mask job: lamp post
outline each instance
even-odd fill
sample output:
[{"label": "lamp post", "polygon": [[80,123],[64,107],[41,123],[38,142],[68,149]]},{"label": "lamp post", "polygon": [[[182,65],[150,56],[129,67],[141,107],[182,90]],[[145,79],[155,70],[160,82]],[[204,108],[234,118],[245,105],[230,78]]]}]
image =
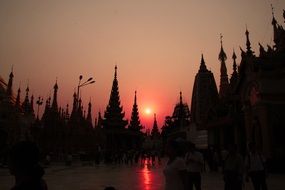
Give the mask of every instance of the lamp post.
[{"label": "lamp post", "polygon": [[37,106],[38,104],[37,109],[37,120],[39,120],[39,108],[43,103],[43,98],[39,96],[37,101],[36,102]]},{"label": "lamp post", "polygon": [[81,74],[79,77],[79,82],[77,88],[77,108],[79,106],[79,102],[80,94],[79,96],[80,89],[81,87],[86,86],[90,84],[95,83],[95,79],[94,81],[92,77],[89,78],[89,79],[82,83],[81,82],[83,78],[83,77]]}]

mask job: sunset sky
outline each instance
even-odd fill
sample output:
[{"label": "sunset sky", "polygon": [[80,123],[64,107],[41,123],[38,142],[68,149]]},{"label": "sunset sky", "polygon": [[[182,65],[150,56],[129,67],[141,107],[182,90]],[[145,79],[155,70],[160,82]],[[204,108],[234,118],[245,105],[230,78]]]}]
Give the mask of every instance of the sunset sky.
[{"label": "sunset sky", "polygon": [[7,80],[13,64],[14,69],[14,93],[21,85],[23,101],[26,86],[29,82],[30,91],[35,97],[42,96],[46,98],[52,94],[54,84],[57,78],[59,89],[58,99],[60,105],[64,106],[68,103],[72,107],[72,95],[78,83],[78,76],[82,74],[86,80],[91,76],[95,78],[96,83],[82,88],[83,103],[86,108],[90,97],[93,105],[93,119],[99,110],[103,113],[108,102],[114,73],[114,68],[117,63],[120,95],[126,118],[130,118],[135,89],[137,92],[137,98],[142,124],[150,128],[153,121],[153,113],[145,114],[147,107],[157,114],[158,124],[162,126],[165,116],[172,114],[173,108],[179,99],[179,90],[183,91],[183,99],[190,105],[194,79],[199,67],[202,52],[207,66],[214,74],[219,86],[219,66],[218,55],[220,48],[220,33],[222,33],[224,48],[228,56],[227,65],[229,76],[232,72],[232,53],[235,48],[240,62],[240,53],[239,46],[245,49],[245,32],[246,24],[249,31],[253,49],[258,53],[258,42],[264,45],[273,45],[272,37],[271,12],[270,3],[274,5],[276,21],[284,26],[282,15],[285,4],[285,0],[137,0],[59,0],[49,1],[27,0],[0,0],[0,76]]}]

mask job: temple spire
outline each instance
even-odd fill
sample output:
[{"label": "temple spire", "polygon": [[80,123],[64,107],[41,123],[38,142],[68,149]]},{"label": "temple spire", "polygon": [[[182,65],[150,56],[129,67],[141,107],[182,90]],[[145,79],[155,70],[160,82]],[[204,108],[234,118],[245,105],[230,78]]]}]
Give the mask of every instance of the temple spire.
[{"label": "temple spire", "polygon": [[52,108],[55,112],[56,111],[58,110],[57,97],[58,88],[57,79],[56,82],[54,86],[54,92],[53,97]]},{"label": "temple spire", "polygon": [[50,112],[50,102],[51,98],[49,96],[46,100],[44,113],[43,114],[42,119],[43,119],[47,118]]},{"label": "temple spire", "polygon": [[234,50],[233,51],[233,56],[232,54],[233,64],[233,72],[236,73],[237,73],[237,68],[236,59],[237,57]]},{"label": "temple spire", "polygon": [[111,92],[108,105],[104,114],[104,118],[103,123],[104,128],[125,128],[128,122],[124,118],[125,114],[121,105],[120,100],[119,91],[117,75],[117,64],[115,67],[115,71],[113,83]]},{"label": "temple spire", "polygon": [[137,102],[137,95],[136,97],[137,91],[135,91],[134,103],[133,105],[131,118],[130,125],[129,124],[128,129],[135,131],[139,131],[143,128],[140,122],[138,109]]},{"label": "temple spire", "polygon": [[[272,17],[272,25],[276,27],[277,23],[277,22],[274,15],[274,8],[272,4],[271,3]],[[284,12],[283,15],[284,17]]]},{"label": "temple spire", "polygon": [[160,134],[159,131],[156,118],[156,114],[154,114],[154,121],[153,126],[151,132],[152,139],[153,138],[158,138]]},{"label": "temple spire", "polygon": [[135,105],[137,105],[137,97],[136,94],[137,96],[137,91],[135,91],[134,104]]},{"label": "temple spire", "polygon": [[183,104],[182,97],[182,92],[180,90],[180,102],[179,102],[181,106]]},{"label": "temple spire", "polygon": [[201,56],[201,60],[200,67],[199,71],[207,71],[207,70],[204,59],[203,54]]},{"label": "temple spire", "polygon": [[225,51],[224,53],[223,44],[222,38],[223,38],[222,34],[220,34],[220,39],[221,47],[219,55],[219,60],[223,62],[226,61],[227,57]]},{"label": "temple spire", "polygon": [[229,89],[229,84],[227,70],[225,60],[226,62],[227,57],[223,49],[222,37],[224,36],[220,35],[221,49],[219,55],[219,59],[221,63],[220,70],[220,88],[219,93],[220,97],[226,97],[228,95]]},{"label": "temple spire", "polygon": [[238,77],[237,67],[236,60],[237,57],[234,50],[233,51],[233,56],[232,54],[233,64],[233,72],[230,80],[230,84],[232,88],[236,88],[235,87],[237,83]]},{"label": "temple spire", "polygon": [[246,33],[245,31],[246,38],[246,42],[247,52],[248,54],[252,54],[253,52],[251,49],[251,43],[249,39],[249,32],[246,26]]},{"label": "temple spire", "polygon": [[7,93],[10,98],[12,96],[12,92],[13,78],[14,77],[13,70],[13,65],[11,71],[11,72],[9,76],[9,79],[7,87]]},{"label": "temple spire", "polygon": [[117,65],[115,65],[115,68],[114,79],[117,79]]},{"label": "temple spire", "polygon": [[26,113],[30,111],[30,107],[29,96],[29,86],[27,85],[25,98],[23,103],[22,106],[24,112]]}]

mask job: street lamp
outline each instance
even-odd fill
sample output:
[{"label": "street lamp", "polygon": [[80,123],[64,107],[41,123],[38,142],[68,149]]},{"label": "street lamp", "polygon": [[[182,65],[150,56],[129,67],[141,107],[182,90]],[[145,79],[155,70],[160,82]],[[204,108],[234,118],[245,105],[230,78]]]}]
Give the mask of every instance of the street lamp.
[{"label": "street lamp", "polygon": [[39,120],[39,108],[43,103],[43,98],[39,96],[37,101],[36,102],[37,106],[38,104],[37,109],[37,120]]},{"label": "street lamp", "polygon": [[81,82],[83,78],[83,77],[81,74],[79,77],[79,82],[77,88],[77,104],[79,104],[79,99],[80,95],[79,97],[79,91],[81,87],[94,83],[95,83],[95,79],[94,81],[92,77],[89,78],[89,79],[82,83]]}]

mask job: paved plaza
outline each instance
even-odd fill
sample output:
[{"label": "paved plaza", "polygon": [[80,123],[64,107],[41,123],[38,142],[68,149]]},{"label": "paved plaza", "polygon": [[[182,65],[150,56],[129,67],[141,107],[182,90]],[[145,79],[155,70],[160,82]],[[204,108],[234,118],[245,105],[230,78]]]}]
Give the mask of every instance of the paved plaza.
[{"label": "paved plaza", "polygon": [[[70,167],[65,166],[61,164],[55,164],[45,169],[46,173],[44,177],[48,184],[49,190],[102,190],[107,186],[113,186],[120,190],[163,190],[164,188],[163,164],[156,166],[144,165],[146,166],[131,165],[106,165],[102,164],[97,166],[82,166],[79,162]],[[223,184],[222,175],[219,173],[211,173],[207,172],[202,174],[202,190],[223,190]],[[271,174],[268,179],[269,190],[285,190],[285,175],[275,174]],[[0,169],[0,190],[9,190],[12,186],[14,181],[13,177],[9,174],[8,169]],[[250,190],[253,188],[248,188],[245,190]]]}]

